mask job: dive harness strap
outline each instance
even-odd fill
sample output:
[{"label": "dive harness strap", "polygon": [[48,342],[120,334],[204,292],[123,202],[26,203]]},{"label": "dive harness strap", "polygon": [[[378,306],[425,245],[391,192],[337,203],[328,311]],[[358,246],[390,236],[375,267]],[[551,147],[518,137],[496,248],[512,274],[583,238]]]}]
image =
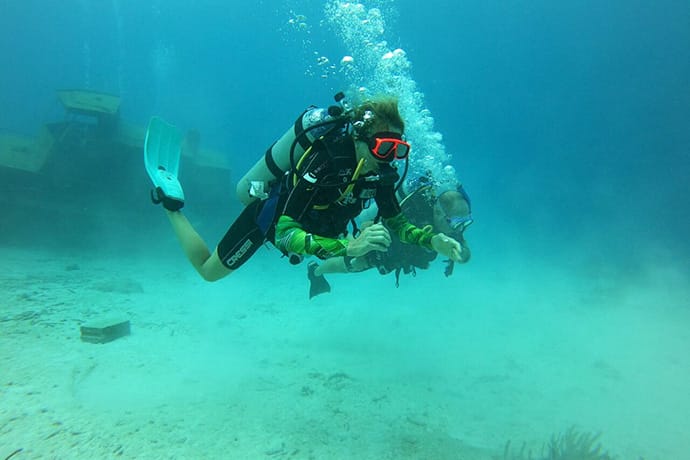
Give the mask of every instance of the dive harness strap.
[{"label": "dive harness strap", "polygon": [[[315,106],[311,106],[302,112],[295,122],[293,130],[296,140],[302,148],[303,150],[307,150],[311,146],[311,142],[306,134],[308,130],[305,130],[303,124],[303,119],[305,114],[316,107]],[[265,161],[266,165],[275,178],[279,179],[286,173],[278,166],[273,157],[272,150],[276,143],[275,141],[267,150],[265,153]],[[291,149],[290,156],[294,154],[294,149]]]},{"label": "dive harness strap", "polygon": [[280,179],[284,173],[279,167],[273,158],[272,152],[275,142],[266,150],[265,156],[265,163],[269,170],[273,175],[276,179]]}]

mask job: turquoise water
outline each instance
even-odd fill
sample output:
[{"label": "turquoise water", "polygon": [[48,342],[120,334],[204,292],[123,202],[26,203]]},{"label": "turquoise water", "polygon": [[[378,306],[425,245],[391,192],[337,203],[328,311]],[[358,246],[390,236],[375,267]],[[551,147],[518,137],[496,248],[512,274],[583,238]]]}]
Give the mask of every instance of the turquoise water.
[{"label": "turquoise water", "polygon": [[[439,181],[461,181],[472,198],[475,223],[466,233],[474,258],[446,279],[441,261],[400,283],[372,272],[330,278],[333,292],[308,301],[305,265],[291,267],[274,248],[263,250],[238,272],[216,284],[204,283],[188,265],[161,210],[151,206],[140,150],[81,139],[78,128],[63,137],[38,172],[0,165],[3,217],[0,221],[0,459],[22,448],[13,458],[502,458],[507,440],[517,452],[524,441],[537,455],[550,437],[574,426],[583,433],[602,433],[599,442],[619,459],[681,459],[687,457],[689,349],[687,173],[690,169],[689,6],[682,2],[459,2],[255,2],[246,6],[215,2],[49,2],[34,0],[4,4],[0,18],[0,135],[41,140],[42,128],[71,118],[56,99],[55,89],[78,88],[120,95],[120,119],[141,128],[153,114],[201,134],[201,147],[219,153],[223,168],[208,167],[198,158],[183,158],[181,177],[187,196],[186,214],[210,247],[215,246],[241,208],[234,197],[235,182],[309,104],[328,105],[338,90],[356,98],[384,91],[397,93],[412,146],[411,175],[431,169]],[[133,334],[102,346],[79,341],[79,325],[112,313],[130,319]]]}]

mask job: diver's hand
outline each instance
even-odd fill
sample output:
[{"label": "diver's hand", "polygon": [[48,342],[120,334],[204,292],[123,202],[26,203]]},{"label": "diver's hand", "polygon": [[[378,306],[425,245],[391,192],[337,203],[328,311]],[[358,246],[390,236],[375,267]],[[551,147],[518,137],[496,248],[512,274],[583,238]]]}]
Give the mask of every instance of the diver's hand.
[{"label": "diver's hand", "polygon": [[372,251],[379,251],[386,252],[391,243],[391,238],[388,230],[381,224],[374,224],[363,229],[358,237],[350,241],[347,250],[347,256],[357,257],[362,256]]},{"label": "diver's hand", "polygon": [[431,238],[431,242],[432,248],[438,253],[443,255],[455,262],[462,262],[462,247],[460,243],[454,239],[442,233],[440,233]]},{"label": "diver's hand", "polygon": [[363,222],[359,225],[361,231],[362,230],[363,230],[375,224],[376,223],[372,220],[368,220]]}]

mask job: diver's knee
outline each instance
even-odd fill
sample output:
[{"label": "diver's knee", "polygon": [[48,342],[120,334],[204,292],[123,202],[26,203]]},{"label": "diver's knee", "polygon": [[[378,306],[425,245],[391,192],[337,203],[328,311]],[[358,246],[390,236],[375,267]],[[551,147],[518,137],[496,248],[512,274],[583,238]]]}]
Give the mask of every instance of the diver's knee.
[{"label": "diver's knee", "polygon": [[207,282],[215,282],[221,279],[223,277],[207,273],[200,269],[199,273],[203,280]]},{"label": "diver's knee", "polygon": [[223,278],[232,272],[232,270],[225,266],[220,260],[215,250],[211,255],[201,266],[197,267],[197,271],[204,280],[208,282],[214,282]]}]

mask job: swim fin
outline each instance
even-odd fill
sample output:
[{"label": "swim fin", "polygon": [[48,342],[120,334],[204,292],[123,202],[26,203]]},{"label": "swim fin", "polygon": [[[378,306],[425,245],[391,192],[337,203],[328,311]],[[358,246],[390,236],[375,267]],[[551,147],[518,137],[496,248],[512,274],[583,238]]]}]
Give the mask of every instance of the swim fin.
[{"label": "swim fin", "polygon": [[146,133],[144,144],[144,160],[147,172],[155,188],[156,197],[151,193],[152,200],[155,204],[162,202],[166,209],[173,211],[181,209],[184,205],[184,193],[178,177],[182,135],[176,127],[166,122],[159,117],[153,116],[150,121]]},{"label": "swim fin", "polygon": [[311,261],[308,265],[308,278],[310,282],[309,297],[310,299],[320,294],[330,292],[331,290],[330,285],[327,281],[323,275],[316,275],[315,271],[318,266],[318,263]]}]

